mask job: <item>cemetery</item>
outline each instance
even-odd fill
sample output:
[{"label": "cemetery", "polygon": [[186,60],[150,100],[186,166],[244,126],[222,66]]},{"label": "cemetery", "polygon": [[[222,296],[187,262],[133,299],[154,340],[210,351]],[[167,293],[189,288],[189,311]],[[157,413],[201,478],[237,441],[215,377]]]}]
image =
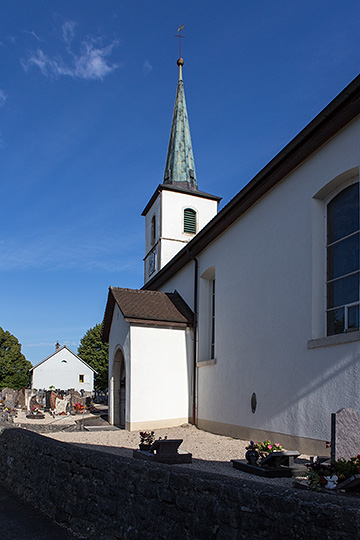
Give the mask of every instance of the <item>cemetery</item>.
[{"label": "cemetery", "polygon": [[47,390],[25,389],[16,390],[9,388],[5,388],[1,391],[0,400],[0,417],[2,422],[11,424],[15,426],[42,432],[66,429],[81,429],[81,423],[78,419],[81,414],[81,417],[100,414],[99,410],[94,407],[92,396],[93,392],[79,392],[73,389],[67,390],[57,390],[53,389]]}]

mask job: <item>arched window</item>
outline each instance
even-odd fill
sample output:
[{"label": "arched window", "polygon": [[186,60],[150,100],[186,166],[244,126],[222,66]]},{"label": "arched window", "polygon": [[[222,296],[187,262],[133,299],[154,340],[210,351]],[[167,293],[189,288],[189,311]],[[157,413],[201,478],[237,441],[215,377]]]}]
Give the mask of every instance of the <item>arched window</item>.
[{"label": "arched window", "polygon": [[215,265],[207,269],[202,273],[199,285],[199,317],[198,321],[199,351],[199,362],[207,362],[216,363],[216,320],[215,275]]},{"label": "arched window", "polygon": [[156,232],[156,218],[155,214],[152,218],[151,223],[151,245],[153,245],[155,244]]},{"label": "arched window", "polygon": [[359,275],[360,271],[359,258],[359,240],[360,236],[359,215],[359,184],[355,183],[344,189],[328,203],[327,208],[327,335],[332,335],[350,331],[359,330]]},{"label": "arched window", "polygon": [[192,234],[196,234],[196,211],[190,208],[186,208],[184,211],[184,232],[187,233]]}]

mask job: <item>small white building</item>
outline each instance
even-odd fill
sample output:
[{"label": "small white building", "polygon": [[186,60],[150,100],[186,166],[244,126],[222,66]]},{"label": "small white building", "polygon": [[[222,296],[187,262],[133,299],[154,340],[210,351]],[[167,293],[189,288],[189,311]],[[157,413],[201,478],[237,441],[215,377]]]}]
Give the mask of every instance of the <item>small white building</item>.
[{"label": "small white building", "polygon": [[32,388],[41,389],[48,389],[52,386],[58,389],[66,390],[72,388],[78,391],[84,390],[91,393],[94,389],[94,376],[95,370],[74,353],[65,345],[61,347],[57,342],[55,352],[39,363],[30,370],[32,374]]}]

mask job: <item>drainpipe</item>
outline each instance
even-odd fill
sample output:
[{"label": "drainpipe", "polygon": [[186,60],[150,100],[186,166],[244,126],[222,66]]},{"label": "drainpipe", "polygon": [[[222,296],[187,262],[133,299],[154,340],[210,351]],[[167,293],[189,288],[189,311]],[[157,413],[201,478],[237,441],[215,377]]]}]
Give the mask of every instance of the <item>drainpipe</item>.
[{"label": "drainpipe", "polygon": [[193,355],[193,392],[192,415],[192,424],[196,426],[196,394],[197,372],[198,349],[197,345],[198,315],[198,260],[193,255],[192,257],[195,265],[194,270],[194,319],[193,324],[194,332]]}]

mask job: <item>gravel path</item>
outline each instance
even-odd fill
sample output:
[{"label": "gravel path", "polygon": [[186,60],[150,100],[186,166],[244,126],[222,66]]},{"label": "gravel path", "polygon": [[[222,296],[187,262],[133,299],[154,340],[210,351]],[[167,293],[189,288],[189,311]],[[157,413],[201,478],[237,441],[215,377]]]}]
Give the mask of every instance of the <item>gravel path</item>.
[{"label": "gravel path", "polygon": [[[191,425],[185,425],[178,427],[155,430],[155,438],[166,436],[170,439],[183,439],[181,449],[192,453],[193,461],[192,465],[173,465],[173,467],[189,467],[192,471],[198,470],[225,475],[241,479],[253,480],[260,483],[269,482],[274,485],[283,485],[291,487],[294,480],[290,478],[268,479],[248,474],[234,469],[230,460],[244,458],[248,441],[239,440],[202,431]],[[100,431],[58,432],[46,434],[47,436],[57,440],[82,446],[100,451],[132,458],[132,450],[139,447],[139,432],[130,432],[119,429],[109,431],[105,429]],[[302,459],[308,459],[308,456],[301,455]]]}]

